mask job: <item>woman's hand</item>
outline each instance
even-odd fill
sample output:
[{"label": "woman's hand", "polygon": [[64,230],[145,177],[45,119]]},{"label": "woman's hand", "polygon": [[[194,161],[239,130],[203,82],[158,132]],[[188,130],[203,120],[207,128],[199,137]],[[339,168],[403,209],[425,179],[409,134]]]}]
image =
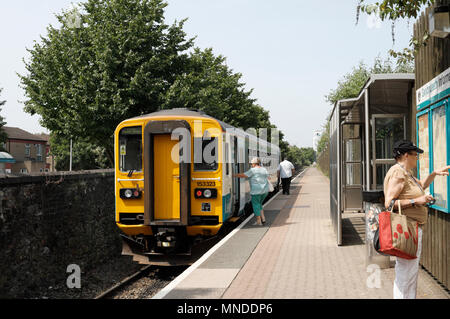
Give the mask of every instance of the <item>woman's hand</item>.
[{"label": "woman's hand", "polygon": [[434,171],[435,175],[447,175],[447,176],[449,175],[450,165],[436,170]]},{"label": "woman's hand", "polygon": [[432,195],[424,195],[419,197],[415,199],[414,198],[415,204],[424,206],[425,205],[432,201],[434,199]]}]

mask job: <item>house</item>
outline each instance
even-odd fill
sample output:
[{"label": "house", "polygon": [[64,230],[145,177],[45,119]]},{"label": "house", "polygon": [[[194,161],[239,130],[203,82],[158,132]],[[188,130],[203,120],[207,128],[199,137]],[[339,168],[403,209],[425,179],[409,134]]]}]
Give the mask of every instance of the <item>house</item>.
[{"label": "house", "polygon": [[33,172],[45,172],[50,170],[46,163],[46,154],[47,140],[41,136],[33,134],[16,127],[3,126],[2,129],[6,132],[7,136],[6,142],[4,148],[13,158],[16,162],[8,164],[10,173],[15,174],[20,173],[25,174]]},{"label": "house", "polygon": [[46,140],[47,141],[45,149],[46,165],[46,171],[52,172],[56,171],[55,164],[55,157],[50,151],[50,136],[49,134],[41,133],[39,134],[34,134],[37,136]]}]

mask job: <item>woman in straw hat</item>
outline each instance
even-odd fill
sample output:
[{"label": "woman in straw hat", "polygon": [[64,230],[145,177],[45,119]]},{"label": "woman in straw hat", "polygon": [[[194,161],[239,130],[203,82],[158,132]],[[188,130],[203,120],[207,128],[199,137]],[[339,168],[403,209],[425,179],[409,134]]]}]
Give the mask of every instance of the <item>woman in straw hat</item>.
[{"label": "woman in straw hat", "polygon": [[265,218],[262,206],[262,204],[267,195],[269,191],[268,173],[266,169],[260,165],[261,163],[259,158],[254,158],[250,161],[251,167],[246,173],[233,174],[233,177],[244,178],[248,178],[249,180],[251,191],[250,191],[253,210],[256,217],[256,224],[261,225],[265,224]]}]

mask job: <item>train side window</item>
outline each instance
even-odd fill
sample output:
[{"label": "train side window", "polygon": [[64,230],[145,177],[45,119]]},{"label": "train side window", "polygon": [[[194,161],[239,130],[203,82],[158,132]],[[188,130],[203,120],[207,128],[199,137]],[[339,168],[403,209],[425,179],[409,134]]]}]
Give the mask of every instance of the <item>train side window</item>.
[{"label": "train side window", "polygon": [[[218,169],[218,154],[217,150],[218,146],[218,137],[212,137],[211,139],[193,138],[196,139],[200,139],[201,143],[194,141],[194,152],[198,152],[195,149],[196,145],[202,145],[201,153],[194,157],[194,171],[214,171]],[[200,158],[200,154],[201,156],[201,161],[197,160]]]},{"label": "train side window", "polygon": [[142,126],[135,126],[133,127],[127,127],[122,129],[119,133],[119,167],[120,171],[125,172],[129,172],[131,169],[135,172],[142,172]]}]

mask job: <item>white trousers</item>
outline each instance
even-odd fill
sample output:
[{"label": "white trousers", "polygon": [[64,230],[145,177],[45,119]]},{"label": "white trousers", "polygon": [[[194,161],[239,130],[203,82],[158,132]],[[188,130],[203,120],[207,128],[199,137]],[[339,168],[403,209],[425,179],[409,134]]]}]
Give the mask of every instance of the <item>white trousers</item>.
[{"label": "white trousers", "polygon": [[417,282],[419,269],[419,264],[422,247],[422,230],[419,226],[418,233],[418,242],[417,259],[407,259],[396,257],[395,272],[395,277],[393,289],[393,299],[416,299]]}]

